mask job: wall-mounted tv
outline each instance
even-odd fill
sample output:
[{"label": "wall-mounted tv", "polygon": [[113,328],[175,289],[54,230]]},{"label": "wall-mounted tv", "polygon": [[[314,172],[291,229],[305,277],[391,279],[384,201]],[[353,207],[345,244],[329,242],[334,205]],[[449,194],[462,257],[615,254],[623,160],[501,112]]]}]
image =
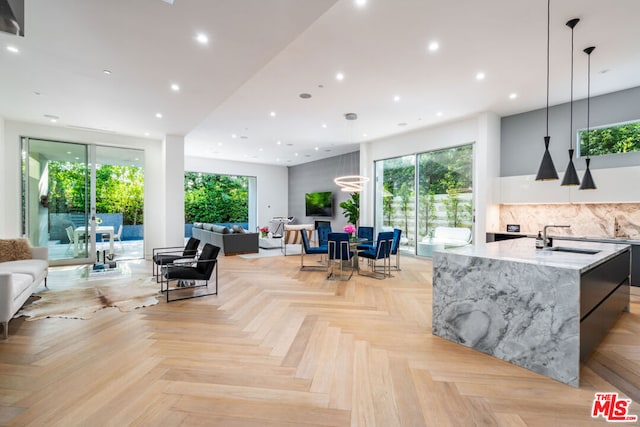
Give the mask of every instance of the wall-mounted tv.
[{"label": "wall-mounted tv", "polygon": [[314,192],[305,194],[305,211],[307,217],[333,217],[333,201],[332,192]]}]

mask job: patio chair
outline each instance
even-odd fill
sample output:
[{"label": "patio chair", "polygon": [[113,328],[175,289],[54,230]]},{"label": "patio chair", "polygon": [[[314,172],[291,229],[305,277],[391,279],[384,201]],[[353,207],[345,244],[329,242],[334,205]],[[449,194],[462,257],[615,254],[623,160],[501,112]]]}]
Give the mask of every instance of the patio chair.
[{"label": "patio chair", "polygon": [[[117,232],[113,236],[113,238],[114,244],[117,240],[120,244],[121,251],[125,250],[124,249],[121,237],[123,229],[123,225],[121,223],[120,225]],[[110,235],[108,234],[103,234],[102,237],[102,241],[104,242],[108,242],[109,240]]]},{"label": "patio chair", "polygon": [[183,248],[181,247],[175,247],[153,248],[152,251],[153,268],[152,273],[153,277],[156,277],[156,281],[159,281],[159,271],[161,267],[172,263],[177,260],[192,259],[196,257],[198,247],[200,243],[199,239],[191,237]]},{"label": "patio chair", "polygon": [[[65,254],[69,253],[70,249],[71,251],[75,243],[75,239],[74,228],[73,226],[69,226],[65,228],[65,229],[69,242],[69,243],[66,249]],[[83,243],[86,239],[86,236],[83,234],[78,237],[78,244],[81,240]]]},{"label": "patio chair", "polygon": [[[162,267],[161,282],[161,291],[165,293],[167,303],[175,301],[213,295],[217,295],[218,291],[218,278],[217,257],[221,249],[220,247],[208,243],[204,245],[199,257],[191,261],[188,259],[177,260]],[[215,269],[215,290],[210,292],[209,290],[209,282]],[[209,292],[204,293],[199,293],[192,291],[199,288],[206,288]],[[182,293],[183,296],[171,299],[170,293]],[[172,282],[176,283],[172,287]]]}]

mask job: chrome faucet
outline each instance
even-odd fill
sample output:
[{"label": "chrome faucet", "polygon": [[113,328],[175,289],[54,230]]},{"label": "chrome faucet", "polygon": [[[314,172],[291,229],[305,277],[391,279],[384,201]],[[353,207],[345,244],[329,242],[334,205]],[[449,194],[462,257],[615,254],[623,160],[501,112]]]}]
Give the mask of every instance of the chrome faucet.
[{"label": "chrome faucet", "polygon": [[544,248],[551,247],[552,243],[548,241],[547,234],[547,229],[550,228],[570,228],[570,225],[545,225],[543,229],[543,246]]}]

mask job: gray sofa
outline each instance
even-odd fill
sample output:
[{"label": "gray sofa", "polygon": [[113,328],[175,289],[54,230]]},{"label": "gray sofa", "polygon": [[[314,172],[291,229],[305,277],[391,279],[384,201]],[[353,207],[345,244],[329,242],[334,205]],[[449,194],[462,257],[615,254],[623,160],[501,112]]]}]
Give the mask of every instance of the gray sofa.
[{"label": "gray sofa", "polygon": [[259,233],[254,233],[248,232],[240,227],[233,227],[233,230],[226,227],[213,224],[203,223],[194,223],[192,230],[192,236],[200,240],[201,244],[210,243],[221,248],[221,252],[225,255],[232,255],[244,253],[259,253]]}]

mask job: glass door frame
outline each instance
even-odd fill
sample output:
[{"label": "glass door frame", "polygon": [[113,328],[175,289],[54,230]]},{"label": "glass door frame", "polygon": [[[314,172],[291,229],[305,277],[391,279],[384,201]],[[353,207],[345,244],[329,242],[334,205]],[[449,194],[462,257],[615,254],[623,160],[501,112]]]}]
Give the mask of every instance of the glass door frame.
[{"label": "glass door frame", "polygon": [[32,208],[29,195],[31,190],[30,178],[30,161],[31,141],[43,141],[60,144],[66,144],[84,146],[85,150],[85,161],[87,173],[85,173],[85,204],[84,208],[85,222],[85,235],[89,236],[90,245],[87,244],[87,240],[85,239],[84,247],[87,256],[82,258],[77,258],[49,259],[49,265],[54,266],[88,264],[92,264],[96,262],[96,224],[95,220],[96,212],[96,168],[95,164],[96,148],[96,144],[77,142],[62,141],[46,138],[21,136],[21,161],[24,166],[22,171],[23,175],[21,180],[22,192],[22,213],[21,217],[22,227],[22,234],[28,238],[31,234],[31,227],[35,226],[29,219]]}]

